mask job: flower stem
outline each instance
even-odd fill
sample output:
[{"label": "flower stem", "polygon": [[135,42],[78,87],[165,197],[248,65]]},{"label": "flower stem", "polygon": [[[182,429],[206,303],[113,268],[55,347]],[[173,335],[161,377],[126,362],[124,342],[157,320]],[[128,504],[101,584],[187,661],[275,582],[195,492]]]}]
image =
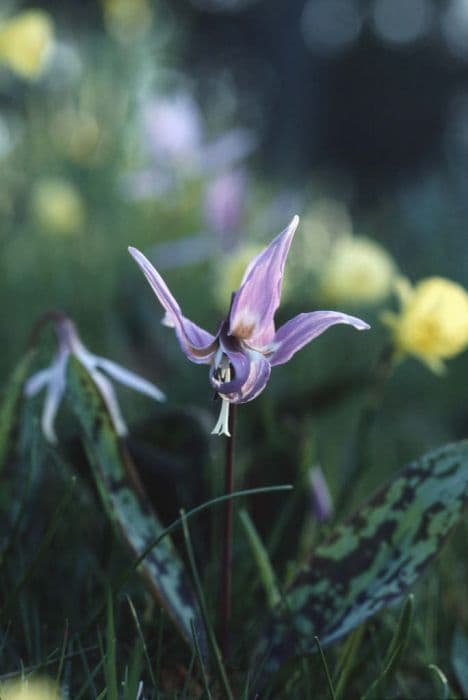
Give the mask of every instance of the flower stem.
[{"label": "flower stem", "polygon": [[[224,525],[221,580],[221,589],[222,593],[221,606],[221,648],[225,660],[229,654],[229,644],[230,640],[229,628],[231,616],[231,605],[232,541],[233,519],[233,499],[226,500],[224,515]],[[226,439],[225,466],[225,495],[230,495],[233,491],[234,477],[234,451],[235,439],[236,405],[231,403],[229,415],[229,431],[230,435]]]},{"label": "flower stem", "polygon": [[44,326],[50,322],[56,323],[62,321],[66,318],[65,314],[59,310],[51,309],[42,314],[35,323],[31,331],[28,342],[28,349],[32,348],[36,345],[38,341],[38,337]]}]

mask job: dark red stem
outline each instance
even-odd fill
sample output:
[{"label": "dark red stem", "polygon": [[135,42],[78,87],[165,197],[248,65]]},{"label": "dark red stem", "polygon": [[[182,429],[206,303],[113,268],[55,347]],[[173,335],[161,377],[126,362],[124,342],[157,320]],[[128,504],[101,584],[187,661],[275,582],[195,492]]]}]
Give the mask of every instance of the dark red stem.
[{"label": "dark red stem", "polygon": [[43,328],[47,323],[52,322],[56,323],[62,321],[66,319],[66,315],[62,312],[58,310],[52,309],[45,312],[35,323],[31,331],[28,342],[28,349],[32,349],[37,343],[39,335]]},{"label": "dark red stem", "polygon": [[[221,619],[221,647],[224,659],[229,656],[230,634],[231,604],[232,543],[233,519],[233,499],[228,499],[225,504],[224,519],[224,529],[222,563],[222,586]],[[230,404],[229,419],[228,423],[230,436],[226,440],[225,465],[225,495],[230,495],[233,491],[234,473],[234,453],[236,418],[236,404]]]}]

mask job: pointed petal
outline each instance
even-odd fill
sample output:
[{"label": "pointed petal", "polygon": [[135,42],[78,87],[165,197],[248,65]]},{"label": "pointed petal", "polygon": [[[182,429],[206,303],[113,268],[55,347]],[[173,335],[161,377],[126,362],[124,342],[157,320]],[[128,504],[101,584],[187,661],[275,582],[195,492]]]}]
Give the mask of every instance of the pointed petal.
[{"label": "pointed petal", "polygon": [[95,366],[106,372],[112,378],[120,383],[148,396],[158,401],[164,401],[166,397],[160,389],[150,382],[141,377],[135,373],[130,371],[118,364],[112,361],[102,357],[95,356]]},{"label": "pointed petal", "polygon": [[139,250],[129,246],[129,251],[140,267],[161,304],[166,312],[166,319],[174,326],[179,343],[186,356],[194,363],[205,364],[210,362],[216,349],[216,341],[215,337],[183,316],[180,307],[160,275],[146,257]]},{"label": "pointed petal", "polygon": [[106,377],[96,370],[90,371],[90,375],[100,392],[108,410],[117,433],[120,436],[125,436],[129,433],[125,422],[122,416],[115,392],[110,382]]},{"label": "pointed petal", "polygon": [[332,311],[318,311],[309,313],[302,313],[292,319],[279,328],[275,336],[273,344],[273,353],[269,358],[272,366],[283,364],[289,360],[297,351],[335,324],[348,324],[359,330],[370,329],[369,325],[360,319],[346,314]]},{"label": "pointed petal", "polygon": [[246,270],[239,290],[234,296],[229,318],[229,333],[241,339],[248,339],[251,345],[260,348],[272,341],[274,336],[274,315],[279,305],[284,267],[292,239],[300,219],[296,215],[287,228],[274,239],[269,246],[253,259]]},{"label": "pointed petal", "polygon": [[37,372],[27,379],[24,388],[24,392],[26,396],[31,397],[35,396],[39,392],[47,385],[51,378],[52,374],[52,367],[47,368]]},{"label": "pointed petal", "polygon": [[61,353],[56,359],[50,369],[51,373],[50,379],[47,390],[41,421],[41,425],[43,433],[47,440],[53,444],[57,444],[57,438],[54,426],[57,411],[65,390],[66,380],[66,366],[69,354],[67,353]]}]

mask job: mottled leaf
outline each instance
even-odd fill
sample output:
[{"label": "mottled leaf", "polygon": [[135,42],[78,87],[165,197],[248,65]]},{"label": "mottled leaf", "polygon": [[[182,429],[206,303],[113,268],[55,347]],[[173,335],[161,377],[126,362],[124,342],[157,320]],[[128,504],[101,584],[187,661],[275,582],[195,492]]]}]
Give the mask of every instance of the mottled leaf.
[{"label": "mottled leaf", "polygon": [[451,652],[451,660],[453,669],[458,683],[463,693],[463,695],[468,697],[468,639],[466,636],[461,630],[457,630],[454,636]]},{"label": "mottled leaf", "polygon": [[[72,407],[82,426],[86,450],[91,463],[99,492],[109,516],[116,526],[119,533],[136,559],[162,534],[163,528],[149,503],[127,449],[116,433],[102,397],[88,373],[76,358],[70,358],[68,372],[67,393]],[[170,539],[166,537],[144,558],[139,568],[152,592],[167,611],[186,641],[193,646],[191,624],[193,620],[199,640],[204,640],[203,628],[197,604],[184,566]]]},{"label": "mottled leaf", "polygon": [[35,351],[30,351],[22,357],[13,372],[5,388],[0,409],[0,474],[3,470],[5,462],[10,452],[12,445],[11,445],[20,416],[21,400],[24,383],[31,369],[35,355]]},{"label": "mottled leaf", "polygon": [[418,578],[443,544],[447,536],[462,514],[468,499],[468,440],[434,450],[408,466],[345,523],[336,527],[327,541],[316,549],[309,562],[299,573],[286,592],[265,633],[261,645],[261,655],[266,659],[266,673],[272,672],[286,659],[297,654],[313,652],[315,648],[314,636],[318,636],[323,647],[333,643],[386,605],[399,601]]}]

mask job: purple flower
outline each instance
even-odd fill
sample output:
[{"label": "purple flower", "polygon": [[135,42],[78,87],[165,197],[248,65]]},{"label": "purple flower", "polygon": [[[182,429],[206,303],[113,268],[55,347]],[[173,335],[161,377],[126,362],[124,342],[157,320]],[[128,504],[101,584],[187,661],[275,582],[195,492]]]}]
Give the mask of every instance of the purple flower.
[{"label": "purple flower", "polygon": [[256,140],[251,131],[245,128],[232,128],[213,138],[208,138],[200,108],[190,92],[183,90],[178,90],[167,96],[156,96],[142,106],[142,128],[144,145],[149,157],[148,167],[129,173],[122,180],[123,193],[133,201],[154,197],[160,197],[187,179],[196,179],[208,176],[215,177],[244,160],[256,148]]},{"label": "purple flower", "polygon": [[55,321],[55,327],[58,343],[58,349],[55,358],[50,366],[37,372],[26,381],[24,393],[31,397],[46,388],[46,395],[41,424],[43,433],[48,441],[55,444],[57,440],[54,427],[55,419],[58,408],[66,388],[66,377],[67,365],[70,355],[74,355],[86,369],[96,385],[106,405],[118,435],[123,436],[127,434],[127,428],[121,413],[113,387],[106,375],[123,384],[158,401],[166,400],[164,394],[153,384],[110,360],[90,353],[82,343],[77,333],[74,323],[61,313]]},{"label": "purple flower", "polygon": [[193,363],[210,365],[210,382],[223,401],[220,418],[213,432],[227,434],[228,403],[244,403],[250,401],[260,394],[267,384],[272,367],[286,362],[301,348],[333,325],[339,323],[350,324],[360,331],[369,328],[368,324],[357,318],[335,311],[318,311],[300,314],[275,330],[274,317],[279,304],[284,266],[299,219],[296,215],[287,228],[281,233],[258,255],[248,265],[239,290],[233,294],[228,316],[219,326],[217,333],[213,335],[198,326],[184,316],[181,309],[162,278],[145,256],[135,248],[130,247],[129,251],[141,268],[166,313],[163,322],[174,329],[183,352]]},{"label": "purple flower", "polygon": [[206,185],[205,192],[204,212],[206,225],[209,231],[215,234],[215,238],[219,241],[221,250],[225,252],[234,249],[238,243],[242,217],[245,210],[247,190],[247,176],[245,170],[237,169],[227,171],[219,175]]},{"label": "purple flower", "polygon": [[315,466],[308,471],[311,503],[313,513],[319,522],[324,522],[332,517],[333,513],[333,502],[326,478],[320,466]]}]

